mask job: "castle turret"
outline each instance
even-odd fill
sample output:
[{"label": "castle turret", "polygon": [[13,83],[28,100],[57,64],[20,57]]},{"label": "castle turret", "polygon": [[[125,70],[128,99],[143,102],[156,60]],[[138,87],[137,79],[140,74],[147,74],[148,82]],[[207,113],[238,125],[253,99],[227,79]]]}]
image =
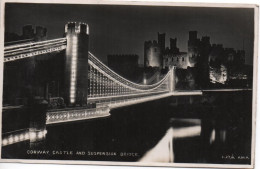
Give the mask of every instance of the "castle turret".
[{"label": "castle turret", "polygon": [[150,67],[155,67],[160,68],[162,67],[162,63],[161,48],[160,48],[158,43],[156,42],[158,41],[146,41],[144,45],[144,64],[145,68]]},{"label": "castle turret", "polygon": [[179,53],[179,48],[177,48],[177,38],[172,39],[174,38],[170,38],[170,51],[173,53]]},{"label": "castle turret", "polygon": [[190,61],[189,65],[190,67],[194,67],[196,64],[198,60],[199,54],[199,49],[200,39],[197,38],[197,31],[190,31],[189,34],[188,47],[188,51],[189,63]]},{"label": "castle turret", "polygon": [[24,26],[23,27],[23,31],[22,38],[25,39],[30,39],[34,37],[34,30],[32,25],[26,25]]},{"label": "castle turret", "polygon": [[47,29],[41,26],[36,26],[36,30],[35,39],[37,41],[41,41],[46,40],[47,30]]},{"label": "castle turret", "polygon": [[165,35],[167,34],[163,33],[161,35],[158,31],[158,44],[160,48],[162,54],[164,52],[165,48]]}]

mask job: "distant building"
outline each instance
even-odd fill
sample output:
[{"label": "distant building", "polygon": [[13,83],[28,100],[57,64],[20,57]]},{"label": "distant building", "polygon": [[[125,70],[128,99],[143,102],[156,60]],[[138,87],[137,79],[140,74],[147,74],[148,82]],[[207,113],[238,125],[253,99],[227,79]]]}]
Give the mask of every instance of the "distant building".
[{"label": "distant building", "polygon": [[223,44],[213,44],[211,48],[211,50],[208,57],[208,62],[210,69],[209,74],[211,83],[218,83],[225,84],[230,80],[235,80],[233,79],[240,80],[246,80],[248,76],[246,74],[243,70],[244,70],[245,60],[245,51],[241,50],[236,51],[232,48],[223,48]]},{"label": "distant building", "polygon": [[[5,32],[5,38],[4,40],[6,44],[11,45],[15,43],[9,44],[8,43],[8,42],[17,41],[25,40],[38,41],[42,41],[47,40],[47,29],[44,27],[40,26],[36,26],[36,27],[35,31],[32,25],[24,25],[22,29],[22,35],[17,35],[19,34],[13,33]],[[21,43],[20,41],[19,43]]]},{"label": "distant building", "polygon": [[47,29],[41,26],[36,26],[36,32],[34,36],[34,37],[36,41],[41,41],[46,40],[47,36]]},{"label": "distant building", "polygon": [[[163,58],[163,68],[167,68],[174,65],[178,69],[183,69],[196,68],[189,71],[197,71],[197,73],[192,73],[198,77],[194,77],[199,85],[202,87],[207,87],[209,83],[227,84],[230,80],[235,79],[239,79],[244,80],[248,77],[245,72],[249,71],[244,71],[245,61],[245,50],[237,50],[237,51],[232,48],[224,48],[222,44],[210,44],[210,37],[203,35],[201,39],[197,37],[197,31],[189,31],[188,47],[188,52],[181,52],[177,46],[177,39],[170,38],[170,47],[171,48],[167,47],[162,54]],[[184,73],[185,71],[179,71]]]},{"label": "distant building", "polygon": [[[64,51],[57,53],[53,53],[43,54],[36,57],[32,57],[26,58],[13,62],[9,62],[5,63],[4,75],[4,79],[3,87],[5,91],[3,94],[3,104],[24,105],[30,104],[30,100],[34,97],[43,98],[47,99],[53,97],[57,97],[61,95],[63,82],[64,72]],[[27,25],[22,28],[22,35],[17,35],[19,34],[5,32],[5,46],[23,43],[46,40],[47,34],[47,29],[41,26],[37,26],[35,31],[32,25]]]},{"label": "distant building", "polygon": [[25,25],[25,27],[24,25],[22,29],[23,31],[22,38],[25,39],[30,39],[34,37],[34,30],[32,25]]}]

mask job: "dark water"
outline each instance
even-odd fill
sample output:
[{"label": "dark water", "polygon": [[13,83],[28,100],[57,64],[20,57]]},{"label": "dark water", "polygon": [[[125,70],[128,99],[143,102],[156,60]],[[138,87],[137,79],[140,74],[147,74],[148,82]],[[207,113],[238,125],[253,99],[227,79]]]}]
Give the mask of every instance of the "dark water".
[{"label": "dark water", "polygon": [[[202,96],[192,96],[172,97],[112,110],[110,117],[104,118],[52,125],[48,125],[46,138],[41,142],[33,146],[28,141],[6,146],[2,148],[2,158],[32,159],[52,159],[75,160],[117,161],[138,161],[149,155],[148,151],[155,151],[151,154],[159,155],[155,159],[165,156],[165,162],[172,153],[174,158],[168,162],[183,163],[205,163],[236,164],[250,164],[251,158],[251,142],[252,92],[247,91],[243,92],[214,92],[206,93]],[[185,129],[186,136],[177,136],[177,129]],[[47,154],[36,154],[32,152],[35,150],[43,150],[50,152]],[[192,127],[200,130],[198,135],[193,135]],[[167,151],[156,152],[158,146]],[[173,131],[173,135],[169,135],[169,131]],[[5,126],[3,126],[3,130],[7,130]],[[172,147],[168,145],[168,143],[172,143]],[[169,139],[165,142],[160,140]]]}]

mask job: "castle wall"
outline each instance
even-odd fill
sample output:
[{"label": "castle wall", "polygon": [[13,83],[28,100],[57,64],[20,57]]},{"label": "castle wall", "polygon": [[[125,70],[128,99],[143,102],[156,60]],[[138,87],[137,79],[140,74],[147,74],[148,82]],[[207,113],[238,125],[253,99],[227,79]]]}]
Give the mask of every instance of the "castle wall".
[{"label": "castle wall", "polygon": [[181,52],[183,53],[171,54],[164,55],[163,62],[163,68],[170,67],[170,66],[174,66],[178,69],[187,69],[189,65],[189,59],[187,53]]}]

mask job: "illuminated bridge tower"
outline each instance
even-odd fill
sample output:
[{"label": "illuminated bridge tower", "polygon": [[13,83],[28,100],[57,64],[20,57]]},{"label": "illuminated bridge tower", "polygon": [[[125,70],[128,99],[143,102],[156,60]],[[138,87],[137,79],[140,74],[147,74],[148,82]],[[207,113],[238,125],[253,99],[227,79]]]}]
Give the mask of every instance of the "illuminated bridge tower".
[{"label": "illuminated bridge tower", "polygon": [[88,25],[84,23],[79,23],[71,22],[65,25],[65,35],[67,39],[67,46],[65,56],[65,69],[64,90],[65,88],[64,95],[65,103],[69,106],[76,105],[80,105],[82,106],[87,104],[88,77],[88,54],[89,34],[89,30]]}]

